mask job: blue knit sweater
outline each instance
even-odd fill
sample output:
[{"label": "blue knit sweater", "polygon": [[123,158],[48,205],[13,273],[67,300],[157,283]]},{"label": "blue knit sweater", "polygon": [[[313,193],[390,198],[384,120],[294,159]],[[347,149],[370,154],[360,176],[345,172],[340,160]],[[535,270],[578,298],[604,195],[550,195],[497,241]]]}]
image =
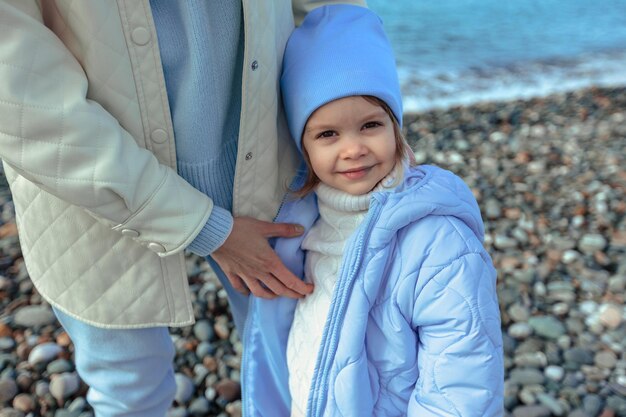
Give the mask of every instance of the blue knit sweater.
[{"label": "blue knit sweater", "polygon": [[232,197],[239,128],[241,100],[241,83],[243,59],[243,28],[241,2],[229,0],[188,0],[184,1],[150,0],[153,16],[157,31],[160,51],[176,141],[177,167],[179,174],[193,186],[213,199],[214,207],[206,225],[187,249],[201,256],[209,255],[224,242],[232,228]]}]

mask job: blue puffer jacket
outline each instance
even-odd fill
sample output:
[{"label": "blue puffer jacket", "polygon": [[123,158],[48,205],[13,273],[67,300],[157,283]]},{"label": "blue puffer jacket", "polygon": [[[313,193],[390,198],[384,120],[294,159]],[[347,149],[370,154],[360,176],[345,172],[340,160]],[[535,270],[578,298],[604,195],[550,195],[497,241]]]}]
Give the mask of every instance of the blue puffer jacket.
[{"label": "blue puffer jacket", "polygon": [[[431,166],[421,166],[407,170],[404,183],[393,192],[374,194],[365,220],[348,241],[333,296],[318,358],[302,358],[302,361],[317,361],[306,415],[312,417],[416,416],[494,417],[503,415],[503,358],[499,311],[496,295],[496,275],[490,258],[482,246],[484,230],[477,204],[468,187],[453,173]],[[242,369],[243,416],[290,416],[286,346],[296,301],[284,298],[267,300],[251,297],[245,331]],[[317,217],[315,197],[310,195],[303,199],[284,202],[276,222],[299,222],[309,229]],[[275,248],[287,266],[302,277],[304,256],[299,247],[302,239],[278,239]]]}]

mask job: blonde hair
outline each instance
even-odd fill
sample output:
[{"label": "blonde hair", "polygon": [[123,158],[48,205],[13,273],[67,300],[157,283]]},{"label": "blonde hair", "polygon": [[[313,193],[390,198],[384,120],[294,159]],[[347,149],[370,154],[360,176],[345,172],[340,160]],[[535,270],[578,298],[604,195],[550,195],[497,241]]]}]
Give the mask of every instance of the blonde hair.
[{"label": "blonde hair", "polygon": [[[410,148],[404,137],[399,123],[389,106],[382,100],[374,96],[364,95],[363,98],[372,104],[380,106],[387,114],[393,123],[394,135],[396,143],[396,162],[403,163],[404,161],[408,161],[410,166],[414,165],[415,159],[411,157]],[[294,192],[295,196],[299,197],[303,197],[313,191],[320,182],[320,180],[314,172],[312,168],[308,154],[304,146],[302,146],[302,150],[305,162],[307,166],[307,177],[303,186]]]}]

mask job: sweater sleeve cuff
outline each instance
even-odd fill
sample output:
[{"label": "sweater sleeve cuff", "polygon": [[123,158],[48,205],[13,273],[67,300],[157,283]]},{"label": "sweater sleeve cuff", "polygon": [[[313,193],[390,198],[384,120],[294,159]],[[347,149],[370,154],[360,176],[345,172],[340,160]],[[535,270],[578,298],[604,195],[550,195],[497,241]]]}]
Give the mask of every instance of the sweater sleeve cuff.
[{"label": "sweater sleeve cuff", "polygon": [[225,241],[231,232],[233,224],[233,218],[229,211],[215,205],[206,223],[200,232],[187,248],[190,251],[197,255],[204,257],[208,255],[220,247]]}]

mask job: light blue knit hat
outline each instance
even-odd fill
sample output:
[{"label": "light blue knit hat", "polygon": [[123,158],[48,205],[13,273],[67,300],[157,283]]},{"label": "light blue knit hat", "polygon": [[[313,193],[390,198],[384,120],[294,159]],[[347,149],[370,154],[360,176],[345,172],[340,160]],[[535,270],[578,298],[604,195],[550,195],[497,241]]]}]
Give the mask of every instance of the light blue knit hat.
[{"label": "light blue knit hat", "polygon": [[307,120],[316,109],[327,103],[340,98],[357,95],[371,95],[383,100],[391,109],[399,123],[402,124],[402,102],[394,55],[390,44],[384,32],[381,20],[375,13],[365,7],[350,5],[328,5],[316,9],[308,13],[301,26],[295,29],[288,41],[284,55],[281,82],[283,100],[290,132],[300,150],[302,134]]}]

